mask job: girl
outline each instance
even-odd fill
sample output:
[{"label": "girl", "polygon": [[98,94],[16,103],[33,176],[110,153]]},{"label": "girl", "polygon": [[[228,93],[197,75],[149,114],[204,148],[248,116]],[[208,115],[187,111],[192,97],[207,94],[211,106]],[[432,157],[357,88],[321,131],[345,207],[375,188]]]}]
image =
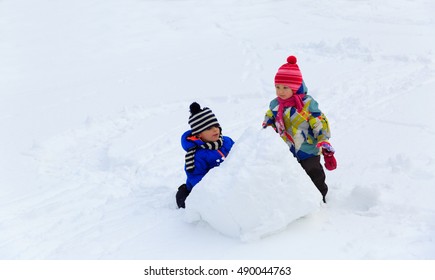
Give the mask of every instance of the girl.
[{"label": "girl", "polygon": [[311,96],[307,95],[307,89],[302,78],[302,75],[297,64],[297,60],[295,56],[289,56],[286,63],[280,67],[275,77],[276,98],[271,101],[263,123],[263,127],[272,126],[279,135],[288,145],[291,151],[313,182],[322,195],[324,204],[326,201],[326,195],[328,191],[328,187],[325,182],[326,176],[320,161],[320,153],[324,154],[325,166],[328,170],[334,170],[337,165],[334,155],[334,150],[329,142],[330,134],[330,128],[326,117],[320,110],[317,103]]}]

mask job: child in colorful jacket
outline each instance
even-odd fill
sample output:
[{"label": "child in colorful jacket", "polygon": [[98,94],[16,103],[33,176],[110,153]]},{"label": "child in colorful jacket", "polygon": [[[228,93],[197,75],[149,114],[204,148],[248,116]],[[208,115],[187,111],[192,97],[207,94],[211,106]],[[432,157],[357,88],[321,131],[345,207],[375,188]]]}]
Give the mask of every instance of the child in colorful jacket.
[{"label": "child in colorful jacket", "polygon": [[326,201],[326,195],[328,191],[328,187],[325,182],[326,176],[320,161],[320,154],[324,154],[325,166],[328,170],[334,170],[337,165],[334,155],[334,150],[329,142],[330,134],[330,130],[327,118],[318,107],[318,103],[309,95],[298,66],[296,57],[290,56],[285,64],[280,67],[275,77],[276,98],[271,101],[263,123],[263,127],[272,126],[289,147],[291,151],[313,182],[322,195],[324,204]]},{"label": "child in colorful jacket", "polygon": [[183,148],[186,152],[185,161],[185,172],[187,176],[186,183],[180,186],[176,195],[176,201],[179,208],[185,208],[185,201],[195,185],[207,174],[209,170],[221,164],[232,148],[234,141],[229,137],[222,135],[222,129],[212,111],[208,108],[201,109],[200,105],[195,102],[190,105],[191,115],[189,119],[189,123],[191,130],[186,131],[181,138],[181,143]]}]

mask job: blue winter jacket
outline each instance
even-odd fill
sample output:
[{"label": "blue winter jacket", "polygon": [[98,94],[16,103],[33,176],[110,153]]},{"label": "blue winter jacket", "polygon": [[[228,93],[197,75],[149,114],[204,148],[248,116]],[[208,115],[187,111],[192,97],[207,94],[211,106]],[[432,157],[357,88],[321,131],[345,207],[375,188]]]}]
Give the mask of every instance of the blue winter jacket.
[{"label": "blue winter jacket", "polygon": [[201,145],[205,143],[201,140],[196,138],[192,139],[191,130],[184,132],[181,138],[181,143],[183,148],[186,152],[194,146],[198,146],[195,155],[195,168],[193,171],[189,172],[184,168],[187,176],[186,185],[189,191],[206,175],[209,170],[221,164],[230,151],[234,143],[232,139],[226,136],[223,136],[223,146],[218,150],[213,150],[205,149],[198,147]]}]

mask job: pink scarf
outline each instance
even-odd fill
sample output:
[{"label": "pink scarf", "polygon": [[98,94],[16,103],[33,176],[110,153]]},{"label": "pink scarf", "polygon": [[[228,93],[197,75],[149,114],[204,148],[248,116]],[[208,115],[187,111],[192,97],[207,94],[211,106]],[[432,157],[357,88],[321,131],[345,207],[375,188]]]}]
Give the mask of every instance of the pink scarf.
[{"label": "pink scarf", "polygon": [[300,112],[303,108],[303,102],[302,100],[305,95],[303,94],[294,94],[293,96],[289,98],[284,100],[279,97],[277,97],[277,99],[279,103],[278,112],[276,118],[276,124],[278,131],[281,136],[286,135],[288,139],[292,141],[292,137],[286,132],[285,126],[283,118],[284,108],[293,107],[295,107],[298,112]]}]

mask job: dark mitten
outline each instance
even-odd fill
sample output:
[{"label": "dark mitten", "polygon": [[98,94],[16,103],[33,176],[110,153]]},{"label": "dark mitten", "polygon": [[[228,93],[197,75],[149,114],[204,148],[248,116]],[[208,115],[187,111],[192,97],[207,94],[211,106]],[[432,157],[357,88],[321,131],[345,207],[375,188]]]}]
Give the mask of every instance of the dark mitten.
[{"label": "dark mitten", "polygon": [[190,192],[187,188],[186,184],[184,184],[179,187],[177,192],[176,195],[176,201],[179,208],[185,208],[185,201],[186,199],[190,193]]},{"label": "dark mitten", "polygon": [[324,164],[325,168],[330,171],[335,170],[337,167],[337,162],[334,156],[334,152],[323,149],[322,151],[324,158],[325,163]]}]

